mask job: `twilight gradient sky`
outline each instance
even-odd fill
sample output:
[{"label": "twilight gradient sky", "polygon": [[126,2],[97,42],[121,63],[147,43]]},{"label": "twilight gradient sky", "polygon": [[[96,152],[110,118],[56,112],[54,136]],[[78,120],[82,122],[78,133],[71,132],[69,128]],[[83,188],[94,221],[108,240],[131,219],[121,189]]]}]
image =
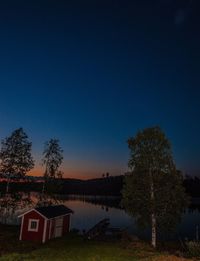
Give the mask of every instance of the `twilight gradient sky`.
[{"label": "twilight gradient sky", "polygon": [[65,160],[62,167],[65,172],[65,177],[85,178],[98,177],[104,172],[109,172],[113,175],[122,174],[126,171],[129,154],[126,142],[129,136],[134,136],[139,129],[156,125],[160,125],[172,143],[174,155],[178,167],[189,174],[196,175],[200,172],[200,111],[199,107],[200,95],[200,0],[194,0],[122,0],[105,0],[89,1],[76,0],[68,1],[64,0],[50,1],[38,0],[14,1],[7,0],[0,3],[0,138],[10,135],[11,131],[19,127],[24,128],[33,144],[33,153],[36,160],[36,166],[32,174],[42,174],[40,162],[44,142],[50,138],[55,137],[59,138],[64,151]]}]

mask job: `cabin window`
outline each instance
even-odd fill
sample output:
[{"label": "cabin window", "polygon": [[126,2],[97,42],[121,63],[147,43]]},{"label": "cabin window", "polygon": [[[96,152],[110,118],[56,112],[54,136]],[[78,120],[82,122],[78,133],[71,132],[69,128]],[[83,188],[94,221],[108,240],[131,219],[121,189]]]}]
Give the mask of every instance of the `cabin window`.
[{"label": "cabin window", "polygon": [[28,227],[28,231],[38,232],[36,231],[38,231],[39,221],[38,219],[30,219],[29,222]]}]

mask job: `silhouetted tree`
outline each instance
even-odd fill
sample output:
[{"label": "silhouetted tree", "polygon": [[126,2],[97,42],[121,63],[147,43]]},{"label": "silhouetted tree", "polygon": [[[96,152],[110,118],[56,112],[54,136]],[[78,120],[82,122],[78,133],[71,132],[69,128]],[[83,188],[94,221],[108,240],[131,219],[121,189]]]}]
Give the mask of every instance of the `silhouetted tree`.
[{"label": "silhouetted tree", "polygon": [[14,213],[15,209],[19,207],[23,208],[26,204],[31,204],[31,200],[28,194],[25,198],[21,193],[17,193],[13,191],[10,191],[10,180],[15,178],[20,178],[25,176],[27,172],[31,170],[34,166],[34,162],[32,157],[31,152],[32,143],[28,141],[28,137],[22,128],[20,128],[12,132],[10,136],[5,138],[1,143],[0,160],[0,172],[4,174],[7,179],[6,191],[0,200],[0,211],[3,218],[4,216],[4,223],[6,223],[8,217]]},{"label": "silhouetted tree", "polygon": [[1,143],[0,160],[1,160],[0,165],[0,170],[7,178],[7,186],[6,191],[8,194],[9,188],[9,184],[11,176],[16,178],[16,177],[20,178],[25,176],[27,172],[31,170],[34,166],[34,162],[33,158],[31,154],[32,143],[28,141],[28,137],[26,133],[24,132],[23,128],[19,128],[12,132],[10,136],[5,138]]},{"label": "silhouetted tree", "polygon": [[187,200],[182,184],[183,179],[181,173],[177,171],[173,160],[170,144],[165,135],[158,126],[152,128],[148,128],[138,132],[136,136],[128,140],[128,144],[130,151],[130,155],[129,166],[131,171],[130,174],[125,177],[125,183],[122,192],[123,198],[122,203],[127,211],[133,216],[135,217],[139,225],[147,226],[151,225],[152,231],[152,243],[153,247],[156,247],[157,235],[158,230],[163,229],[173,229],[181,217],[182,212],[186,206]]},{"label": "silhouetted tree", "polygon": [[[53,186],[55,189],[55,185],[53,182],[54,179],[58,178],[62,178],[62,173],[59,169],[59,168],[62,163],[63,159],[63,151],[60,146],[59,144],[59,140],[57,139],[50,139],[49,141],[45,143],[42,162],[45,167],[44,178],[44,180],[43,193],[46,185],[46,190],[48,187],[49,193],[51,189],[52,190]],[[51,185],[53,185],[52,189],[51,186]]]},{"label": "silhouetted tree", "polygon": [[107,179],[109,176],[109,172],[107,172],[106,175]]}]

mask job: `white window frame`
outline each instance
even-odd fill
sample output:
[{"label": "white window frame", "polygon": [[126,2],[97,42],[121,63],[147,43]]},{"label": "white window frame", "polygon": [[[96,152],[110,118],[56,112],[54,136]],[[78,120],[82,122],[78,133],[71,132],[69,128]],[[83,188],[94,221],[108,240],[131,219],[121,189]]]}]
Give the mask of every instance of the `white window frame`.
[{"label": "white window frame", "polygon": [[[39,224],[39,219],[29,219],[28,227],[28,231],[37,232],[38,232]],[[36,222],[36,228],[31,228],[31,224],[32,222]]]}]

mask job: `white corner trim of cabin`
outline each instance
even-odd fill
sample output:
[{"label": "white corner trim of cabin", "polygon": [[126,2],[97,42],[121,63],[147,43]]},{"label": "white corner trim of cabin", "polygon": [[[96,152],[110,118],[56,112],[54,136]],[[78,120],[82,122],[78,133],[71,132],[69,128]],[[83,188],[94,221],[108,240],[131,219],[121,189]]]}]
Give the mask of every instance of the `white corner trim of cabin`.
[{"label": "white corner trim of cabin", "polygon": [[47,219],[45,219],[44,223],[43,236],[42,243],[45,243],[46,239],[46,235],[47,225]]},{"label": "white corner trim of cabin", "polygon": [[23,225],[24,223],[24,216],[22,216],[21,221],[20,234],[19,240],[23,240],[22,239]]},{"label": "white corner trim of cabin", "polygon": [[52,220],[49,220],[49,234],[48,239],[52,238],[51,237],[52,224]]},{"label": "white corner trim of cabin", "polygon": [[71,228],[71,214],[69,214],[69,227],[67,232],[70,232]]}]

